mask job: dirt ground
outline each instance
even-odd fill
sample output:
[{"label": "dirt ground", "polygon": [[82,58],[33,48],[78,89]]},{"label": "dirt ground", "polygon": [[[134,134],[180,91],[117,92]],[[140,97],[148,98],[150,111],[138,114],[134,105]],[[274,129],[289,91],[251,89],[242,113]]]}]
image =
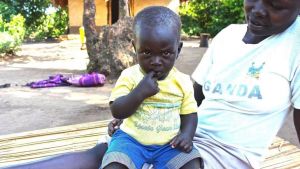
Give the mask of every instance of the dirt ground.
[{"label": "dirt ground", "polygon": [[[114,80],[108,81],[104,86],[100,87],[83,88],[77,87],[59,87],[51,88],[33,89],[23,86],[27,83],[34,81],[46,79],[51,75],[59,73],[69,77],[73,74],[80,74],[84,73],[88,62],[88,56],[85,50],[80,50],[80,45],[79,40],[68,40],[58,43],[40,43],[26,44],[22,45],[21,50],[17,53],[18,57],[3,59],[0,58],[0,85],[8,83],[12,85],[7,88],[0,88],[0,135],[47,128],[82,123],[112,118],[108,108],[108,98],[111,90],[114,85]],[[204,48],[199,48],[199,40],[192,40],[188,41],[184,41],[184,46],[179,58],[176,63],[176,68],[190,75],[197,65],[206,49]],[[295,130],[292,121],[291,115],[284,126],[279,133],[279,136],[289,140],[293,143],[298,145]]]}]

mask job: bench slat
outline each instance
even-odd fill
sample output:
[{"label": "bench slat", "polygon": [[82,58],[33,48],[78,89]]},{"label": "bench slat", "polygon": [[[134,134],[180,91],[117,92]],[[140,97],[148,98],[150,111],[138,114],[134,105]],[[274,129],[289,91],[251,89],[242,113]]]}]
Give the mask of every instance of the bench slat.
[{"label": "bench slat", "polygon": [[[0,136],[0,167],[3,166],[27,162],[55,155],[64,154],[62,153],[80,151],[94,147],[101,135],[106,135],[107,129],[107,125],[110,120],[105,121],[100,121],[73,125],[53,128],[39,130],[8,135]],[[261,169],[272,169],[276,168],[285,169],[300,169],[300,149],[286,141],[278,137],[276,137],[269,149],[269,151],[262,165]]]}]

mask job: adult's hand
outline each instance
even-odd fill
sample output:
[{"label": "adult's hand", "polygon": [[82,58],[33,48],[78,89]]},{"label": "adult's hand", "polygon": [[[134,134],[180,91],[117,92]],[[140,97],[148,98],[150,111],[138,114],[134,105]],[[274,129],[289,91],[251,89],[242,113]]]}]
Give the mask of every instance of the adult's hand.
[{"label": "adult's hand", "polygon": [[123,120],[119,119],[113,119],[110,123],[109,121],[108,128],[108,132],[109,136],[112,136],[114,132],[118,129],[119,129],[120,125],[122,124]]}]

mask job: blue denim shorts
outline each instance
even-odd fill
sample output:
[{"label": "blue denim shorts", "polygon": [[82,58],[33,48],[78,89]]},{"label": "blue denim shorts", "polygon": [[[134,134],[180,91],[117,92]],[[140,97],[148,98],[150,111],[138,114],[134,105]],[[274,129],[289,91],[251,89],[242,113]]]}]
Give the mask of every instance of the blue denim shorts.
[{"label": "blue denim shorts", "polygon": [[194,148],[190,153],[186,153],[181,151],[177,149],[172,148],[169,144],[163,145],[143,145],[133,138],[126,133],[119,129],[114,134],[105,155],[104,155],[101,168],[103,168],[111,163],[115,162],[120,163],[126,166],[130,169],[141,169],[145,163],[151,164],[157,169],[176,169],[181,167],[188,162],[196,158],[200,158],[199,152]]}]

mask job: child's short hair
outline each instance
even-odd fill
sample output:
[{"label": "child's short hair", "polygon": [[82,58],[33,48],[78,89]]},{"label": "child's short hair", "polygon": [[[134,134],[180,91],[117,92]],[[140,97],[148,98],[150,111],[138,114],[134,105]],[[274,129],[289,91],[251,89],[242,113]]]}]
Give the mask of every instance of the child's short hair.
[{"label": "child's short hair", "polygon": [[146,25],[151,27],[158,26],[168,26],[174,29],[175,32],[176,30],[178,37],[178,41],[180,41],[181,25],[181,21],[179,16],[174,12],[170,9],[166,7],[160,6],[149,6],[151,7],[147,7],[142,10],[135,16],[133,25],[133,29],[135,32],[137,24],[138,25]]}]

